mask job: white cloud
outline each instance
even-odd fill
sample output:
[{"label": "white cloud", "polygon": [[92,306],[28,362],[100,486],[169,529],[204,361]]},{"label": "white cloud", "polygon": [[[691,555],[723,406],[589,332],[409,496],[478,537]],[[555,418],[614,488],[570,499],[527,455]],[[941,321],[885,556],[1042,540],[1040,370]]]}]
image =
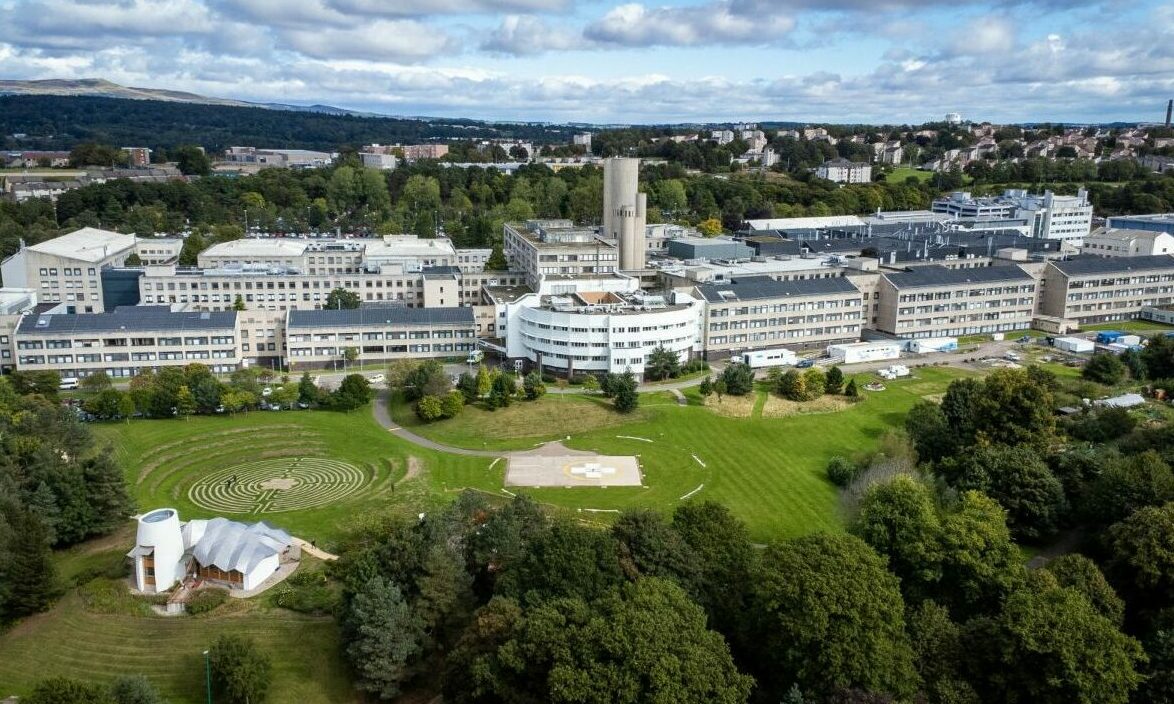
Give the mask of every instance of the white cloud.
[{"label": "white cloud", "polygon": [[759,45],[775,43],[782,39],[795,28],[795,20],[791,17],[780,14],[778,8],[764,14],[751,14],[740,11],[730,2],[725,1],[696,6],[664,7],[651,8],[639,3],[630,3],[617,6],[584,30],[584,37],[599,43],[627,46],[690,46],[739,43]]},{"label": "white cloud", "polygon": [[490,52],[520,56],[532,55],[552,51],[559,51],[589,48],[592,44],[573,31],[549,26],[542,18],[531,15],[506,15],[496,29],[481,43],[480,48]]},{"label": "white cloud", "polygon": [[284,31],[281,35],[287,47],[308,56],[321,59],[336,58],[355,58],[379,61],[417,61],[429,58],[453,48],[453,40],[441,30],[413,20],[376,20],[355,28],[337,28],[299,29]]}]

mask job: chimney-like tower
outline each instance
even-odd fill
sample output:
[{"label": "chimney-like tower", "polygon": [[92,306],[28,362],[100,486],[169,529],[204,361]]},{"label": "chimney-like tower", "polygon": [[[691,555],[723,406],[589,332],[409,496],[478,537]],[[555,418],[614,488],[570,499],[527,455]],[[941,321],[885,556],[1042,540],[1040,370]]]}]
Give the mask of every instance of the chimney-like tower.
[{"label": "chimney-like tower", "polygon": [[638,192],[639,158],[616,158],[604,160],[604,194],[603,237],[617,240],[617,249],[620,271],[642,270],[645,266],[646,232],[646,195]]},{"label": "chimney-like tower", "polygon": [[1166,113],[1165,125],[1168,129],[1171,125],[1172,117],[1172,113],[1174,113],[1174,98],[1168,101]]}]

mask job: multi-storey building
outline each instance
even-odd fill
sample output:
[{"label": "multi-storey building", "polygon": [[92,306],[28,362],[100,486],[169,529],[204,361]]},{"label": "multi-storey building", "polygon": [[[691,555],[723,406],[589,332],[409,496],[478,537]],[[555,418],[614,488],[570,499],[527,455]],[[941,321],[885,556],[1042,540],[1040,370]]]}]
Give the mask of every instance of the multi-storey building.
[{"label": "multi-storey building", "polygon": [[348,310],[291,310],[286,315],[285,325],[289,368],[293,370],[343,365],[349,347],[353,349],[356,364],[384,363],[396,359],[463,357],[476,348],[477,333],[474,312],[471,307],[443,307],[423,309],[411,309],[399,307],[371,307]]},{"label": "multi-storey building", "polygon": [[229,373],[241,365],[237,314],[233,312],[173,312],[163,307],[130,307],[106,313],[84,314],[29,314],[22,317],[15,332],[18,369],[31,371],[52,370],[64,376],[83,377],[101,370],[113,378],[131,377],[145,369],[201,363],[217,373]]},{"label": "multi-storey building", "polygon": [[104,310],[101,277],[102,268],[121,266],[136,249],[135,236],[91,228],[83,228],[54,239],[24,247],[0,263],[0,274],[6,287],[30,288],[38,291],[38,300],[43,303],[64,303],[68,313],[98,313]]},{"label": "multi-storey building", "polygon": [[1131,257],[1081,257],[1063,261],[1051,261],[1043,268],[1039,309],[1041,314],[1082,324],[1090,324],[1138,318],[1143,307],[1174,304],[1174,257],[1166,255]]},{"label": "multi-storey building", "polygon": [[404,145],[402,148],[403,157],[408,161],[415,161],[421,159],[440,159],[448,154],[449,148],[447,144],[422,144],[420,145]]},{"label": "multi-storey building", "polygon": [[503,250],[512,271],[524,272],[526,285],[537,288],[543,277],[557,275],[564,276],[609,274],[617,271],[619,256],[616,246],[602,238],[594,227],[576,227],[568,220],[532,220],[521,224],[507,223],[504,228]]},{"label": "multi-storey building", "polygon": [[1041,195],[1032,194],[1020,189],[1008,189],[1000,196],[985,198],[973,198],[969,192],[955,192],[946,197],[933,200],[932,212],[946,214],[961,220],[994,220],[1020,218],[1026,220],[1031,237],[1065,240],[1078,248],[1091,229],[1093,207],[1088,199],[1086,191],[1081,190],[1074,196],[1061,196],[1048,191]]},{"label": "multi-storey building", "polygon": [[904,272],[883,272],[878,283],[879,302],[874,329],[904,338],[921,338],[955,336],[1023,330],[1030,327],[1036,307],[1038,288],[1036,277],[1018,265],[1005,265],[973,269],[948,269],[936,266],[923,266]]},{"label": "multi-storey building", "polygon": [[1090,255],[1104,257],[1129,257],[1174,254],[1174,235],[1167,232],[1108,228],[1101,228],[1091,233],[1085,240],[1081,252]]},{"label": "multi-storey building", "polygon": [[1156,214],[1149,214],[1108,217],[1107,226],[1113,228],[1170,233],[1174,235],[1174,213],[1160,213]]},{"label": "multi-storey building", "polygon": [[149,166],[151,162],[151,156],[152,150],[146,147],[124,147],[120,149],[128,155],[128,163],[131,168],[140,168]]},{"label": "multi-storey building", "polygon": [[841,158],[837,158],[826,162],[815,169],[816,176],[838,183],[870,183],[872,179],[872,166],[866,163],[854,162]]},{"label": "multi-storey building", "polygon": [[843,277],[780,281],[764,276],[752,276],[733,280],[696,286],[696,295],[706,302],[703,324],[703,351],[707,358],[716,359],[747,350],[770,347],[825,347],[829,344],[858,341],[865,321],[863,295],[850,279]]}]

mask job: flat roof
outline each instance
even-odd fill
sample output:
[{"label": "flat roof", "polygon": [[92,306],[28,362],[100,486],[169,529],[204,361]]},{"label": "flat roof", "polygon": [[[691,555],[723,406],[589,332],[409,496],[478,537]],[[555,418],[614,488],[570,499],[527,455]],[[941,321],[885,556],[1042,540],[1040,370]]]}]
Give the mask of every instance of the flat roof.
[{"label": "flat roof", "polygon": [[860,292],[846,277],[807,279],[795,281],[779,281],[766,276],[752,276],[733,280],[726,283],[708,283],[697,286],[698,293],[708,302],[717,303],[741,300],[752,300],[785,297],[801,297]]},{"label": "flat roof", "polygon": [[1174,256],[1166,255],[1152,255],[1135,257],[1109,257],[1081,256],[1066,260],[1052,262],[1053,265],[1069,276],[1121,273],[1159,269],[1174,269]]},{"label": "flat roof", "polygon": [[1137,230],[1125,228],[1104,228],[1102,229],[1093,231],[1086,239],[1097,239],[1104,238],[1117,240],[1147,239],[1152,240],[1162,236],[1169,236],[1171,234],[1163,231],[1147,230]]},{"label": "flat roof", "polygon": [[244,238],[215,244],[202,251],[199,256],[228,257],[287,257],[300,256],[304,254],[309,244],[308,240],[281,238]]},{"label": "flat roof", "polygon": [[312,310],[293,310],[289,311],[288,328],[351,327],[364,327],[386,325],[402,325],[475,324],[474,310],[470,307],[418,308],[397,307]]},{"label": "flat roof", "polygon": [[747,225],[753,230],[821,229],[828,228],[859,226],[864,226],[865,222],[859,217],[852,215],[839,216],[756,219],[747,220]]},{"label": "flat roof", "polygon": [[89,333],[160,331],[181,332],[231,329],[235,327],[236,311],[202,312],[173,312],[154,307],[142,307],[129,306],[119,308],[112,312],[88,314],[53,314],[27,315],[22,318],[17,329],[17,334],[50,335]]},{"label": "flat roof", "polygon": [[125,249],[133,248],[135,244],[135,236],[91,227],[86,227],[47,241],[32,245],[28,249],[39,253],[91,262],[96,262]]},{"label": "flat roof", "polygon": [[884,273],[883,276],[899,289],[908,288],[952,286],[979,283],[994,283],[1006,281],[1033,281],[1033,277],[1018,266],[1010,265],[974,268],[950,269],[935,265],[916,268],[907,272]]}]

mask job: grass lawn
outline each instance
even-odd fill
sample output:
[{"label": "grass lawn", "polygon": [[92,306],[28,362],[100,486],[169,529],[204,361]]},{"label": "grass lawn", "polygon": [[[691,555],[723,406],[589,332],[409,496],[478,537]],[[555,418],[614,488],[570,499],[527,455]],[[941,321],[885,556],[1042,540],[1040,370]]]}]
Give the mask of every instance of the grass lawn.
[{"label": "grass lawn", "polygon": [[1167,332],[1174,331],[1174,326],[1167,325],[1153,321],[1137,319],[1082,326],[1081,331],[1095,331],[1114,330],[1134,334],[1161,334]]},{"label": "grass lawn", "polygon": [[886,181],[890,183],[904,183],[909,176],[914,176],[921,182],[927,182],[933,175],[933,171],[921,170],[909,167],[898,167],[886,174]]},{"label": "grass lawn", "polygon": [[[93,425],[100,438],[111,441],[140,511],[169,505],[178,509],[182,518],[210,518],[217,515],[248,522],[263,520],[328,548],[341,533],[374,512],[389,508],[423,510],[446,500],[442,492],[434,491],[433,479],[439,475],[444,483],[468,478],[500,480],[501,470],[486,473],[490,460],[432,452],[396,438],[375,423],[369,408],[347,414],[324,411],[256,411],[235,416],[195,417],[188,419],[146,420]],[[205,475],[252,462],[298,457],[328,458],[354,466],[362,472],[363,484],[349,496],[315,507],[289,511],[238,513],[208,510],[189,499],[189,489]],[[411,472],[412,479],[396,487]]]},{"label": "grass lawn", "polygon": [[[508,409],[508,416],[468,408],[459,418],[429,425],[415,424],[412,430],[439,442],[470,447],[529,447],[539,440],[570,437],[568,446],[607,454],[640,456],[646,487],[511,489],[528,493],[540,501],[569,509],[589,520],[603,521],[625,507],[648,506],[669,512],[700,486],[693,497],[720,501],[747,523],[755,540],[763,541],[824,530],[842,530],[837,489],[823,476],[826,463],[832,455],[857,455],[871,451],[882,434],[903,424],[904,414],[916,401],[942,393],[949,381],[968,373],[952,368],[917,369],[913,378],[887,383],[888,390],[876,393],[862,391],[862,400],[845,411],[770,418],[762,417],[763,402],[755,402],[751,418],[724,417],[701,405],[696,387],[684,391],[691,404],[679,407],[668,393],[642,394],[640,411],[619,424],[599,399],[548,396],[538,403],[520,403]],[[498,492],[501,485],[478,481],[476,487]],[[535,434],[535,426],[550,427],[545,433]],[[874,378],[868,375],[859,376],[858,385]]]}]

